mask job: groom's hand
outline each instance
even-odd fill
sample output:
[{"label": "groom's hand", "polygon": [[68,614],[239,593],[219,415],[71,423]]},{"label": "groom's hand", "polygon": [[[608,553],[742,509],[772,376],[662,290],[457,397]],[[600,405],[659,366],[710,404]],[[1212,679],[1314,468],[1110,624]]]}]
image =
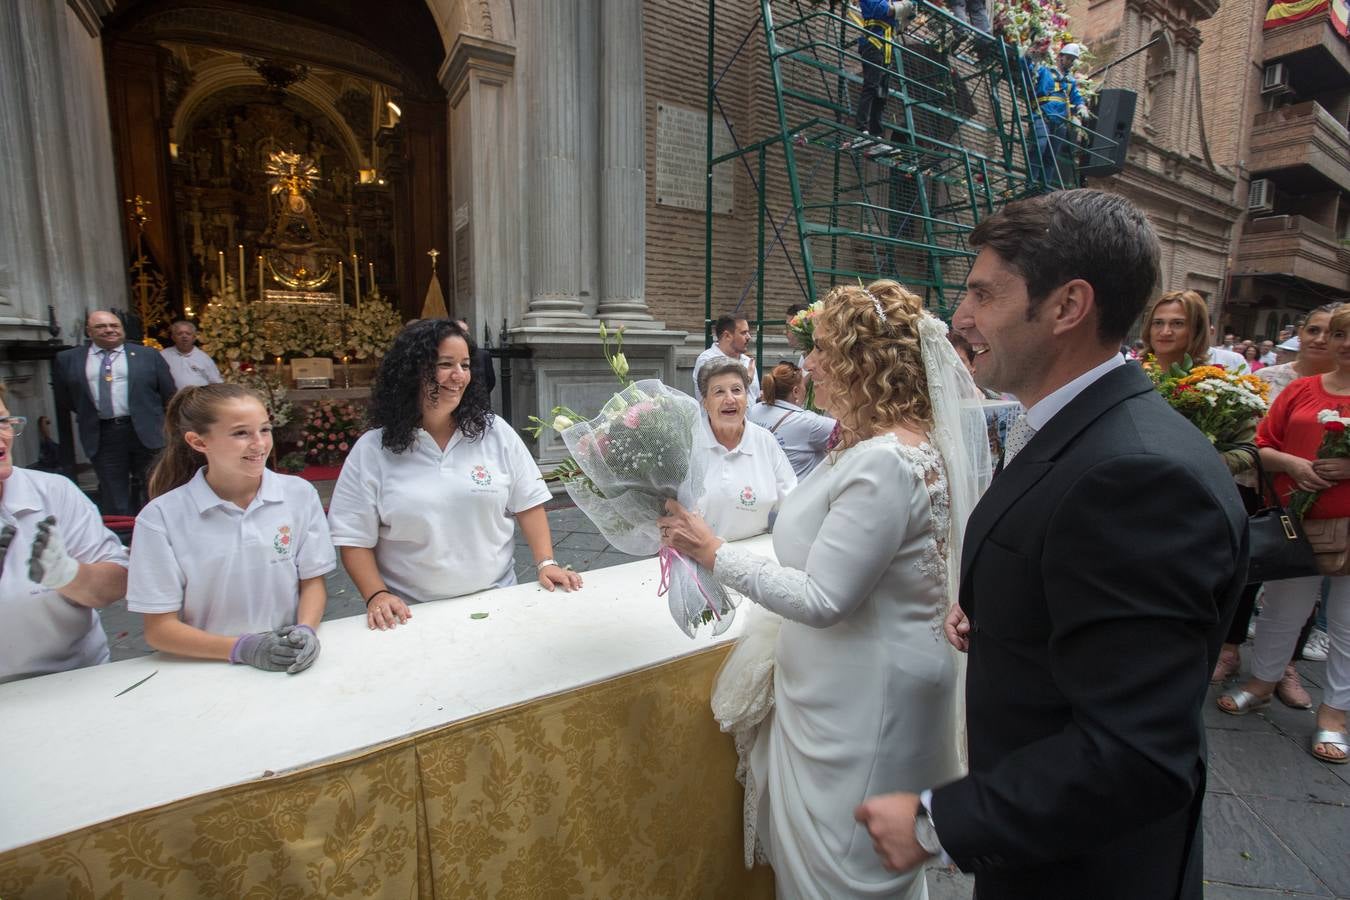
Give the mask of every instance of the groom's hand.
[{"label": "groom's hand", "polygon": [[955,649],[961,652],[967,652],[969,647],[969,641],[970,623],[962,608],[958,604],[953,606],[944,623],[944,631],[948,641]]},{"label": "groom's hand", "polygon": [[915,821],[919,806],[919,795],[904,793],[893,793],[869,798],[854,810],[854,819],[866,827],[873,840],[874,848],[888,870],[895,872],[906,872],[920,865],[932,856],[919,845],[915,831]]}]

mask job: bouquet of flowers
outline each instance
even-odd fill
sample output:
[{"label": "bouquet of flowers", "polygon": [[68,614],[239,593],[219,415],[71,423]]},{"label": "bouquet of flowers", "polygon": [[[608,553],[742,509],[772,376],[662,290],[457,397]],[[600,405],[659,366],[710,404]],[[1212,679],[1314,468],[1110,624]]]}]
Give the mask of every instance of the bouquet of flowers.
[{"label": "bouquet of flowers", "polygon": [[307,461],[321,465],[339,465],[363,430],[361,414],[355,405],[347,401],[320,400],[302,417],[303,445]]},{"label": "bouquet of flowers", "polygon": [[1268,383],[1252,375],[1227,372],[1222,366],[1208,365],[1194,366],[1189,356],[1164,372],[1151,355],[1144,360],[1143,367],[1164,399],[1201,431],[1223,456],[1230,470],[1236,473],[1252,467],[1251,449],[1255,438],[1257,424],[1267,411]]},{"label": "bouquet of flowers", "polygon": [[403,326],[402,318],[388,302],[376,293],[362,301],[359,308],[347,310],[345,322],[347,341],[356,359],[384,356]]},{"label": "bouquet of flowers", "polygon": [[653,379],[631,383],[613,396],[593,419],[572,424],[560,432],[572,456],[573,473],[561,476],[567,493],[615,548],[633,555],[660,554],[662,567],[661,593],[667,593],[670,612],[677,625],[692,639],[700,626],[714,621],[714,633],[722,633],[731,623],[735,607],[730,595],[703,569],[670,548],[662,548],[657,518],[665,514],[665,500],[677,497],[687,505],[702,492],[690,470],[692,444],[700,413],[698,404],[690,397]]},{"label": "bouquet of flowers", "polygon": [[824,302],[818,300],[811,304],[805,309],[795,314],[787,323],[788,328],[796,340],[798,346],[803,354],[809,354],[814,348],[814,323],[822,308]]},{"label": "bouquet of flowers", "polygon": [[[1350,458],[1350,435],[1347,431],[1350,419],[1341,416],[1338,410],[1330,409],[1323,409],[1316,415],[1323,428],[1323,436],[1317,452],[1317,459],[1327,459]],[[1297,518],[1302,519],[1315,503],[1320,495],[1321,491],[1308,491],[1297,488],[1291,494],[1289,500],[1289,510]]]}]

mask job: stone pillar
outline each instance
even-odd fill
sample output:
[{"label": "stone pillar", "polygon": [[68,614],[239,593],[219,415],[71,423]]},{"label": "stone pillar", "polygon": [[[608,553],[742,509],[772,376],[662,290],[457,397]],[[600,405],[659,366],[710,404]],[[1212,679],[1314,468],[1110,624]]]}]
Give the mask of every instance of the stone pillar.
[{"label": "stone pillar", "polygon": [[642,4],[627,0],[602,0],[601,142],[602,150],[601,189],[600,295],[597,315],[611,324],[629,324],[642,328],[663,329],[665,324],[653,320],[645,304],[645,120],[642,36]]},{"label": "stone pillar", "polygon": [[526,126],[529,144],[528,190],[530,302],[526,320],[529,325],[579,325],[588,323],[580,296],[580,191],[578,98],[578,0],[551,0],[531,6],[532,16],[528,24],[529,77]]}]

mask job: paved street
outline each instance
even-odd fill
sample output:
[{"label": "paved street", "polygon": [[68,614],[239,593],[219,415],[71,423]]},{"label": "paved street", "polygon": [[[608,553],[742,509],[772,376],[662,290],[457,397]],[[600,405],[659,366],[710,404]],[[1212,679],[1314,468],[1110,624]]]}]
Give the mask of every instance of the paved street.
[{"label": "paved street", "polygon": [[[1350,766],[1332,766],[1315,761],[1306,751],[1307,735],[1314,729],[1314,712],[1288,709],[1277,702],[1262,712],[1240,718],[1223,714],[1211,703],[1219,690],[1211,687],[1206,716],[1211,765],[1205,819],[1205,866],[1208,900],[1257,900],[1280,897],[1350,898]],[[565,507],[549,512],[557,560],[584,572],[634,560],[611,549],[580,510]],[[150,652],[143,639],[138,615],[129,614],[121,604],[102,613],[115,660]],[[341,568],[328,578],[329,598],[325,620],[363,613],[364,605]],[[972,879],[933,869],[928,876],[931,900],[968,900]],[[1315,703],[1320,701],[1326,664],[1305,662],[1298,665]],[[516,552],[517,574],[522,581],[534,576],[530,549],[518,540]]]}]

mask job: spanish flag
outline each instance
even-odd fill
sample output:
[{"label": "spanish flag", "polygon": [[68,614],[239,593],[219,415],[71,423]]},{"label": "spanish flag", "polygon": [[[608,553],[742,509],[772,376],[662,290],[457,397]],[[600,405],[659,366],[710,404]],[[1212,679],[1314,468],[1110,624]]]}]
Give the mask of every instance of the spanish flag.
[{"label": "spanish flag", "polygon": [[1343,38],[1347,36],[1347,21],[1350,17],[1347,5],[1350,0],[1289,0],[1285,2],[1277,0],[1269,5],[1263,28],[1269,29],[1299,21],[1313,16],[1330,7],[1330,19],[1333,27]]}]

